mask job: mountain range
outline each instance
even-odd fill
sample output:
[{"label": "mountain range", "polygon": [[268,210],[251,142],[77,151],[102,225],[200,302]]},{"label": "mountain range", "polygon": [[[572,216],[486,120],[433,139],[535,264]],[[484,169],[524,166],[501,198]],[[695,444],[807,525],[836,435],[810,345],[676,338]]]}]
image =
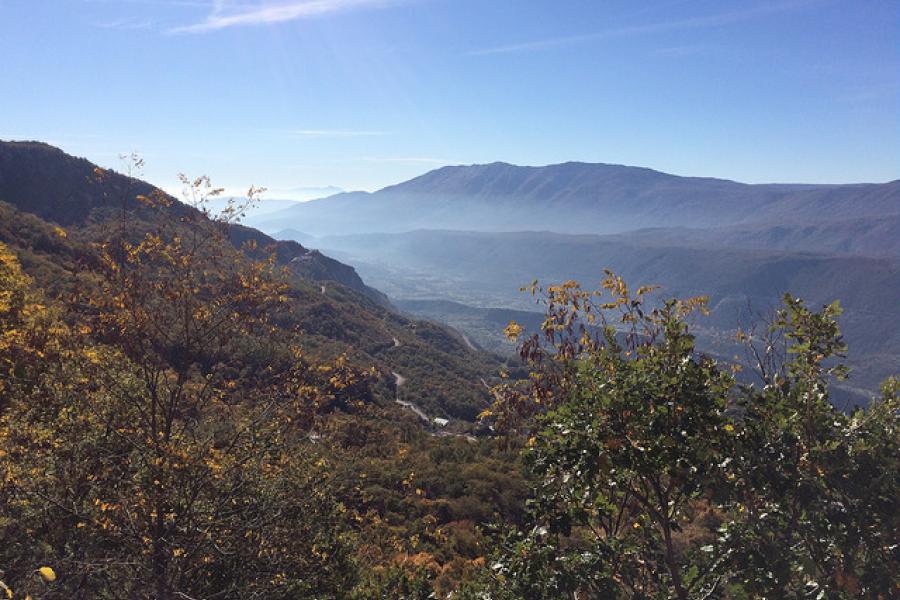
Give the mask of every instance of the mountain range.
[{"label": "mountain range", "polygon": [[547,284],[574,278],[590,286],[601,280],[603,269],[610,268],[633,284],[660,284],[665,296],[709,295],[713,314],[702,323],[701,347],[728,356],[741,351],[730,342],[738,327],[772,312],[785,292],[807,299],[814,307],[840,298],[846,311],[841,321],[850,349],[853,377],[843,387],[853,402],[863,402],[900,363],[900,328],[884,326],[900,320],[900,180],[877,184],[746,184],[720,179],[675,176],[648,169],[604,164],[568,163],[537,168],[497,164],[445,167],[373,193],[344,193],[299,205],[255,222],[276,237],[318,247],[355,266],[368,281],[409,312],[456,326],[477,344],[497,350],[504,346],[489,329],[496,326],[496,309],[537,310],[517,289],[537,278]]},{"label": "mountain range", "polygon": [[[691,228],[716,229],[730,226],[752,231],[772,227],[797,227],[900,216],[900,180],[882,184],[815,185],[811,184],[746,184],[720,179],[676,176],[644,168],[575,162],[541,167],[516,166],[504,163],[444,167],[373,193],[359,192],[343,193],[308,202],[248,221],[264,230],[275,232],[289,227],[313,236],[437,229],[480,231],[512,231],[547,230],[559,233],[608,234],[650,228]],[[896,232],[896,223],[884,233]]]}]

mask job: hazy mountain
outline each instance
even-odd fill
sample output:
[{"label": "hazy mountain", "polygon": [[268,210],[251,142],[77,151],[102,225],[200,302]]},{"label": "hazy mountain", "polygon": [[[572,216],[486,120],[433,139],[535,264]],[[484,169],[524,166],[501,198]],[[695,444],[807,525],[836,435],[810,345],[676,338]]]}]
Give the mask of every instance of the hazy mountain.
[{"label": "hazy mountain", "polygon": [[207,206],[210,211],[215,214],[220,213],[231,205],[245,207],[244,212],[246,216],[261,216],[284,210],[299,204],[299,200],[271,198],[265,198],[259,199],[255,204],[248,204],[246,197],[220,197],[210,200]]},{"label": "hazy mountain", "polygon": [[634,284],[658,283],[671,295],[710,295],[713,313],[704,323],[707,350],[723,342],[750,310],[764,312],[777,305],[785,291],[807,298],[813,305],[840,299],[847,309],[842,321],[858,369],[853,384],[868,394],[900,361],[900,331],[883,326],[900,318],[900,182],[838,185],[777,184],[751,185],[720,179],[674,176],[649,169],[605,164],[569,163],[536,168],[497,163],[442,168],[376,192],[340,194],[287,209],[258,222],[284,238],[299,239],[355,265],[369,280],[409,310],[458,327],[483,344],[498,348],[486,330],[494,324],[487,314],[441,303],[452,301],[479,307],[532,308],[515,290],[536,278],[549,283],[572,278],[591,286],[601,279],[603,268],[611,268]]},{"label": "hazy mountain", "polygon": [[693,228],[657,228],[628,232],[618,237],[624,241],[639,241],[646,244],[685,245],[814,252],[826,254],[837,254],[880,257],[900,257],[900,215],[883,215],[879,216],[817,222],[770,224],[703,229]]},{"label": "hazy mountain", "polygon": [[676,176],[644,168],[573,162],[539,167],[524,167],[504,163],[444,167],[374,193],[352,192],[312,201],[250,221],[269,233],[290,227],[315,235],[378,232],[400,232],[423,228],[489,231],[548,230],[567,233],[613,233],[649,227],[714,227],[766,224],[804,224],[900,214],[900,180],[884,184],[815,185],[797,184],[750,185],[721,179]]},{"label": "hazy mountain", "polygon": [[442,299],[478,306],[541,310],[517,290],[535,279],[551,284],[572,278],[592,287],[602,279],[604,268],[610,268],[633,284],[660,284],[666,296],[709,295],[712,314],[700,322],[704,347],[720,351],[739,324],[751,321],[750,312],[766,313],[779,304],[785,291],[804,298],[815,307],[839,298],[846,309],[841,321],[856,369],[850,384],[874,393],[881,380],[900,365],[900,329],[884,325],[900,321],[900,259],[878,258],[733,248],[668,245],[657,239],[648,244],[649,232],[637,237],[556,234],[547,232],[492,233],[482,232],[418,231],[399,234],[374,234],[324,237],[316,243],[355,265],[366,278],[393,298],[406,310],[455,325],[485,346],[483,331],[489,318],[439,303],[417,304],[408,301]]}]

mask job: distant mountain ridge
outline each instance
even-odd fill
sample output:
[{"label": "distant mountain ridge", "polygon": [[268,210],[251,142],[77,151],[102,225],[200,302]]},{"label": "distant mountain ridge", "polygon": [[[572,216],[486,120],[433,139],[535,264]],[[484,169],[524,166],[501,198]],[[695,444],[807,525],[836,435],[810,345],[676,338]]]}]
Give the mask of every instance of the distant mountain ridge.
[{"label": "distant mountain ridge", "polygon": [[373,193],[340,194],[272,214],[273,221],[258,223],[278,237],[301,240],[350,262],[401,306],[421,315],[454,325],[482,344],[495,344],[489,329],[497,324],[481,309],[465,311],[441,301],[451,300],[476,307],[527,308],[515,290],[537,277],[546,284],[573,278],[592,286],[609,267],[634,284],[662,284],[668,295],[709,294],[713,310],[701,338],[704,349],[734,351],[727,341],[750,310],[764,313],[778,305],[785,291],[807,298],[814,306],[839,298],[847,310],[840,320],[854,355],[854,379],[843,388],[856,401],[864,402],[884,377],[894,372],[900,352],[897,328],[884,326],[900,317],[900,181],[866,184],[747,184],[721,179],[677,176],[639,167],[571,162],[541,167],[523,167],[502,163],[444,167]]},{"label": "distant mountain ridge", "polygon": [[[608,266],[634,284],[663,284],[668,295],[710,294],[713,313],[699,333],[705,349],[730,352],[737,319],[749,309],[766,312],[788,291],[807,298],[814,305],[840,298],[847,310],[840,321],[854,354],[854,378],[843,389],[854,402],[865,402],[882,378],[894,372],[900,356],[900,333],[894,325],[900,316],[900,183],[834,185],[777,184],[751,185],[724,180],[680,177],[642,168],[576,163],[531,168],[497,163],[462,167],[446,167],[374,193],[352,192],[313,201],[270,215],[269,233],[288,239],[279,241],[246,225],[231,226],[230,237],[236,247],[252,239],[258,247],[274,249],[278,262],[308,281],[303,327],[333,343],[356,345],[362,338],[366,355],[377,359],[388,374],[399,367],[405,377],[412,369],[448,377],[447,390],[477,381],[468,352],[487,365],[492,359],[475,351],[472,342],[501,347],[493,329],[515,308],[528,308],[515,291],[535,278],[548,283],[574,278],[593,286]],[[34,234],[19,246],[26,264],[33,249],[44,269],[70,269],[75,250],[54,240],[46,221],[89,232],[112,217],[124,188],[132,195],[152,192],[152,185],[111,172],[101,185],[93,181],[94,165],[42,143],[0,143],[0,201],[0,215],[11,223],[0,223],[0,238],[24,239],[16,228],[30,227]],[[355,268],[413,313],[459,326],[464,336],[414,323],[391,311],[387,297],[364,284]],[[481,398],[470,396],[464,401],[437,395],[423,378],[421,391],[444,413],[470,419]],[[197,209],[177,202],[171,208],[174,217]],[[455,300],[465,306],[434,301]]]},{"label": "distant mountain ridge", "polygon": [[442,229],[487,231],[550,230],[563,233],[616,233],[650,227],[717,227],[771,223],[802,223],[900,215],[900,181],[868,184],[747,184],[722,179],[677,176],[645,168],[597,163],[572,162],[539,167],[519,166],[503,163],[443,167],[373,193],[351,192],[315,200],[250,221],[270,233],[292,227],[313,235],[409,231],[417,229]]},{"label": "distant mountain ridge", "polygon": [[619,239],[653,245],[677,245],[733,248],[737,249],[790,251],[853,256],[882,257],[900,257],[900,215],[884,215],[829,221],[798,223],[772,223],[741,225],[707,229],[691,228],[655,228],[616,234]]}]

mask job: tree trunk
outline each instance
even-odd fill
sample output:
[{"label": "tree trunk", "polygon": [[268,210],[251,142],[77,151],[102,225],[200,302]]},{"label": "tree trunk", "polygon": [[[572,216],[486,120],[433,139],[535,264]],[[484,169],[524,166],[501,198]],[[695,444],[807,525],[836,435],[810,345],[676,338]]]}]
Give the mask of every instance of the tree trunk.
[{"label": "tree trunk", "polygon": [[164,515],[162,511],[162,506],[158,508],[154,526],[152,558],[152,567],[155,592],[155,596],[154,600],[170,600],[169,588],[167,578],[167,568],[168,558],[163,538],[164,524]]},{"label": "tree trunk", "polygon": [[668,522],[664,522],[662,526],[666,548],[666,562],[678,600],[688,600],[688,595],[682,581],[679,567],[675,558],[671,535],[671,530]]}]

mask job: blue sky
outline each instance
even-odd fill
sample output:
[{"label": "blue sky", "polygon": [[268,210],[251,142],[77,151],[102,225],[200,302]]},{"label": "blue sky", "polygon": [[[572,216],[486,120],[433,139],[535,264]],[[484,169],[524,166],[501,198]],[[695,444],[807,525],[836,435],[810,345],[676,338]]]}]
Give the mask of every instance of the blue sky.
[{"label": "blue sky", "polygon": [[114,168],[119,153],[137,151],[146,158],[145,178],[174,190],[177,173],[206,174],[233,193],[252,184],[268,186],[270,196],[289,197],[298,188],[333,185],[348,189],[377,189],[442,165],[502,161],[533,165],[578,160],[641,165],[679,174],[723,177],[751,182],[795,181],[818,182],[884,181],[900,178],[900,4],[895,0],[547,0],[0,0],[0,139],[40,139]]}]

